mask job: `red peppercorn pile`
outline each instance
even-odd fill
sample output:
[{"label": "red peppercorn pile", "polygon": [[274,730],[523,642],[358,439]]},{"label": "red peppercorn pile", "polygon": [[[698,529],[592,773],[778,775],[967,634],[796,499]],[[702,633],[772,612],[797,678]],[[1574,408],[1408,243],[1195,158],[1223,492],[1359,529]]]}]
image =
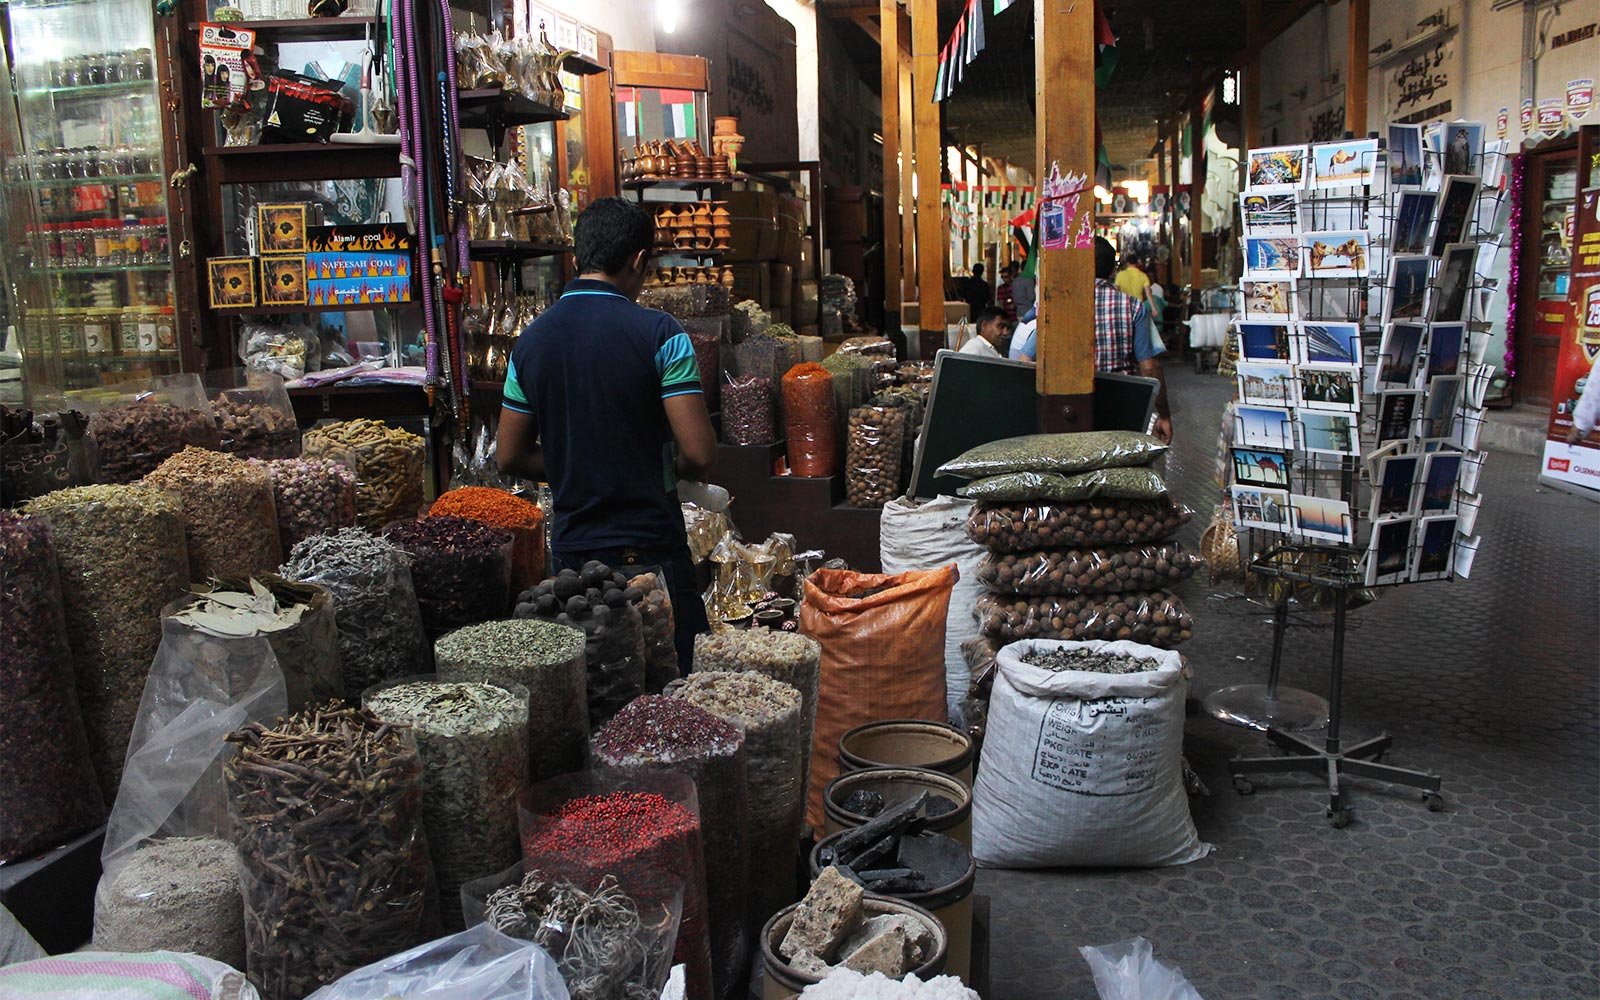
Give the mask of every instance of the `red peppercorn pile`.
[{"label": "red peppercorn pile", "polygon": [[598,732],[593,743],[597,767],[630,775],[664,772],[685,775],[694,781],[698,795],[706,863],[706,890],[712,963],[718,996],[730,995],[745,968],[747,939],[745,934],[747,822],[747,770],[743,737],[736,726],[682,699],[663,696],[643,696],[628,704]]},{"label": "red peppercorn pile", "polygon": [[700,820],[689,807],[652,792],[620,790],[570,799],[551,811],[523,816],[523,853],[527,866],[584,884],[592,880],[586,874],[615,876],[625,892],[637,898],[658,898],[665,895],[662,876],[669,876],[683,882],[682,915],[673,961],[686,965],[687,993],[694,1000],[709,1000],[714,995],[705,915],[704,874]]},{"label": "red peppercorn pile", "polygon": [[512,590],[519,593],[544,579],[546,562],[543,526],[543,512],[537,504],[504,490],[489,487],[469,486],[451,490],[441,495],[429,510],[429,514],[464,518],[511,531],[513,538],[512,571]]}]

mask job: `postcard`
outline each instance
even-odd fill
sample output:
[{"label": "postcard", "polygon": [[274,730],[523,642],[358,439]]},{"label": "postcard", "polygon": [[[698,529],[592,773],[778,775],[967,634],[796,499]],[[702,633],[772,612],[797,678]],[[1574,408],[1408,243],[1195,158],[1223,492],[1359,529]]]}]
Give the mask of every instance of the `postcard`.
[{"label": "postcard", "polygon": [[1458,321],[1464,318],[1467,299],[1476,272],[1475,263],[1478,248],[1476,243],[1459,243],[1445,246],[1431,304],[1431,318],[1436,321]]},{"label": "postcard", "polygon": [[1371,183],[1378,155],[1378,139],[1368,138],[1316,144],[1311,149],[1314,171],[1314,187],[1344,187]]},{"label": "postcard", "polygon": [[1301,324],[1300,331],[1303,342],[1299,356],[1306,362],[1316,364],[1361,364],[1360,324],[1355,323]]},{"label": "postcard", "polygon": [[1481,409],[1485,404],[1488,391],[1492,384],[1496,369],[1491,365],[1475,361],[1468,365],[1465,388],[1467,399],[1467,406],[1472,409]]},{"label": "postcard", "polygon": [[1407,441],[1415,432],[1422,394],[1420,390],[1407,389],[1380,392],[1375,429],[1376,444],[1381,445],[1391,441]]},{"label": "postcard", "polygon": [[1481,536],[1473,535],[1469,537],[1463,536],[1458,537],[1453,569],[1455,574],[1464,579],[1470,578],[1472,566],[1481,543]]},{"label": "postcard", "polygon": [[1385,458],[1380,462],[1378,475],[1373,480],[1371,519],[1376,520],[1384,517],[1404,515],[1414,512],[1415,492],[1420,460],[1416,455],[1400,455]]},{"label": "postcard", "polygon": [[1426,378],[1431,379],[1436,377],[1460,374],[1465,329],[1463,324],[1457,322],[1443,323],[1436,322],[1429,326],[1426,366]]},{"label": "postcard", "polygon": [[1474,177],[1452,175],[1444,178],[1437,215],[1429,252],[1434,256],[1442,256],[1446,246],[1464,241],[1474,217],[1480,182]]},{"label": "postcard", "polygon": [[1486,453],[1481,451],[1470,451],[1464,455],[1460,479],[1460,488],[1469,493],[1477,493],[1479,477],[1487,457]]},{"label": "postcard", "polygon": [[1485,145],[1481,178],[1484,189],[1499,189],[1504,177],[1504,173],[1508,158],[1507,149],[1508,144],[1506,140],[1496,140]]},{"label": "postcard", "polygon": [[1353,541],[1355,524],[1348,504],[1343,501],[1296,494],[1291,494],[1289,498],[1293,533],[1305,539],[1339,543],[1349,543]]},{"label": "postcard", "polygon": [[1251,235],[1291,235],[1299,229],[1299,197],[1296,193],[1263,194],[1252,191],[1239,195],[1244,233]]},{"label": "postcard", "polygon": [[1240,405],[1235,407],[1235,446],[1281,450],[1290,450],[1294,445],[1292,418],[1289,409]]},{"label": "postcard", "polygon": [[1462,377],[1457,376],[1438,377],[1429,381],[1427,395],[1419,427],[1418,436],[1426,440],[1447,441],[1452,435],[1459,412],[1461,400]]},{"label": "postcard", "polygon": [[1236,365],[1240,401],[1246,404],[1280,407],[1287,407],[1296,405],[1296,380],[1294,370],[1289,364],[1277,362],[1252,362],[1240,361]]},{"label": "postcard", "polygon": [[1236,325],[1240,358],[1253,361],[1275,361],[1288,362],[1292,360],[1291,349],[1290,323],[1268,323],[1242,322]]},{"label": "postcard", "polygon": [[1368,483],[1378,481],[1383,459],[1400,455],[1407,446],[1407,442],[1401,441],[1393,441],[1382,445],[1366,455],[1363,462]]},{"label": "postcard", "polygon": [[1418,319],[1423,317],[1434,258],[1421,254],[1396,254],[1390,258],[1388,282],[1381,321],[1386,324],[1395,319]]},{"label": "postcard", "polygon": [[1242,485],[1287,489],[1289,485],[1289,452],[1283,451],[1235,447],[1231,449],[1235,483]]},{"label": "postcard", "polygon": [[1457,486],[1464,455],[1457,452],[1437,452],[1426,456],[1422,477],[1422,492],[1420,509],[1424,514],[1452,512],[1455,508]]},{"label": "postcard", "polygon": [[1457,528],[1459,535],[1472,535],[1475,531],[1476,520],[1482,506],[1483,498],[1481,494],[1472,494],[1458,493],[1456,498],[1458,523]]},{"label": "postcard", "polygon": [[1450,436],[1449,443],[1465,451],[1471,452],[1477,449],[1486,418],[1485,411],[1481,408],[1469,407],[1459,414],[1455,425]]},{"label": "postcard", "polygon": [[1482,174],[1483,134],[1483,124],[1474,122],[1453,122],[1444,124],[1442,137],[1442,170],[1445,175],[1467,175],[1478,176]]},{"label": "postcard", "polygon": [[1359,433],[1356,423],[1358,417],[1356,413],[1326,412],[1311,410],[1301,410],[1297,412],[1298,448],[1303,451],[1343,455],[1360,455]]},{"label": "postcard", "polygon": [[1403,582],[1408,578],[1412,559],[1411,545],[1415,522],[1413,518],[1403,517],[1373,523],[1365,580],[1366,586],[1376,586]]},{"label": "postcard", "polygon": [[1369,272],[1368,262],[1371,236],[1364,230],[1339,230],[1304,234],[1305,254],[1304,274],[1314,278],[1365,278]]},{"label": "postcard", "polygon": [[1389,124],[1388,129],[1387,154],[1387,171],[1390,184],[1397,187],[1422,185],[1423,179],[1423,158],[1422,125]]},{"label": "postcard", "polygon": [[1306,185],[1308,156],[1306,145],[1254,148],[1248,152],[1247,189],[1254,193],[1281,193],[1299,190]]},{"label": "postcard", "polygon": [[1233,486],[1231,490],[1235,522],[1238,527],[1283,532],[1289,531],[1289,494],[1283,490],[1238,486]]},{"label": "postcard", "polygon": [[1303,408],[1317,410],[1354,411],[1360,407],[1360,369],[1358,365],[1302,364],[1296,369],[1298,376],[1298,405]]},{"label": "postcard", "polygon": [[1246,278],[1262,280],[1283,280],[1295,278],[1300,274],[1300,240],[1296,235],[1259,237],[1246,235],[1243,239]]},{"label": "postcard", "polygon": [[1404,322],[1395,322],[1388,325],[1379,348],[1378,365],[1374,383],[1377,388],[1410,388],[1414,385],[1418,359],[1427,327],[1424,323]]},{"label": "postcard", "polygon": [[1294,283],[1290,281],[1247,281],[1241,282],[1242,315],[1247,319],[1270,320],[1288,320],[1292,318],[1295,301]]},{"label": "postcard", "polygon": [[1391,252],[1398,254],[1425,254],[1429,248],[1429,240],[1435,212],[1440,196],[1438,192],[1419,190],[1401,192],[1389,241]]},{"label": "postcard", "polygon": [[1451,515],[1420,518],[1418,525],[1418,536],[1411,574],[1414,579],[1420,581],[1448,578],[1452,572],[1456,533],[1457,518]]}]

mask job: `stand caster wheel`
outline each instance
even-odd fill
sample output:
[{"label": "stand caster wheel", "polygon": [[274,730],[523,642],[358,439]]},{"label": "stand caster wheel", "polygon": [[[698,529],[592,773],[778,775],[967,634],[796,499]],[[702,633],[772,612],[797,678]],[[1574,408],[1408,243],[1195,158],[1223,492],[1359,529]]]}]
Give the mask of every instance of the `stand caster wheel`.
[{"label": "stand caster wheel", "polygon": [[1331,826],[1337,829],[1342,829],[1348,826],[1351,820],[1351,815],[1349,810],[1343,808],[1336,810],[1330,808],[1327,812],[1327,816]]},{"label": "stand caster wheel", "polygon": [[1439,792],[1423,792],[1423,799],[1424,802],[1430,812],[1442,812],[1445,807],[1444,801]]},{"label": "stand caster wheel", "polygon": [[1232,780],[1233,785],[1237,793],[1242,796],[1247,796],[1254,793],[1255,787],[1251,781],[1241,776],[1234,776]]}]

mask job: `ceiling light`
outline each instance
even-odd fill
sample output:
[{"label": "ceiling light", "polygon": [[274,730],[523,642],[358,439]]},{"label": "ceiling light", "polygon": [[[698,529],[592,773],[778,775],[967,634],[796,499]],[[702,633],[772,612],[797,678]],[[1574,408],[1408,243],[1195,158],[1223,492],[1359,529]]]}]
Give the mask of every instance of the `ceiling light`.
[{"label": "ceiling light", "polygon": [[683,0],[656,0],[656,8],[659,27],[663,33],[670,34],[674,33],[682,16]]}]

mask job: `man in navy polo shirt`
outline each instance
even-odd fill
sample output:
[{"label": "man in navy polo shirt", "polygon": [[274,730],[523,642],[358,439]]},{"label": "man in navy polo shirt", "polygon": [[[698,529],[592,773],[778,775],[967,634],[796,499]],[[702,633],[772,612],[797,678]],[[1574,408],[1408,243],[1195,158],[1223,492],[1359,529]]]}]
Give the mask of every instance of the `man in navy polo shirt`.
[{"label": "man in navy polo shirt", "polygon": [[665,312],[643,308],[633,301],[643,287],[654,242],[654,219],[643,207],[618,197],[593,201],[576,222],[575,253],[579,275],[556,302],[524,329],[513,351],[504,390],[496,457],[501,472],[549,483],[553,494],[552,569],[579,568],[593,558],[616,568],[659,566],[664,570],[674,608],[680,671],[687,673],[693,662],[693,637],[710,627],[698,592],[676,490],[677,477],[702,481],[716,457],[716,444],[691,343],[678,322]]}]

